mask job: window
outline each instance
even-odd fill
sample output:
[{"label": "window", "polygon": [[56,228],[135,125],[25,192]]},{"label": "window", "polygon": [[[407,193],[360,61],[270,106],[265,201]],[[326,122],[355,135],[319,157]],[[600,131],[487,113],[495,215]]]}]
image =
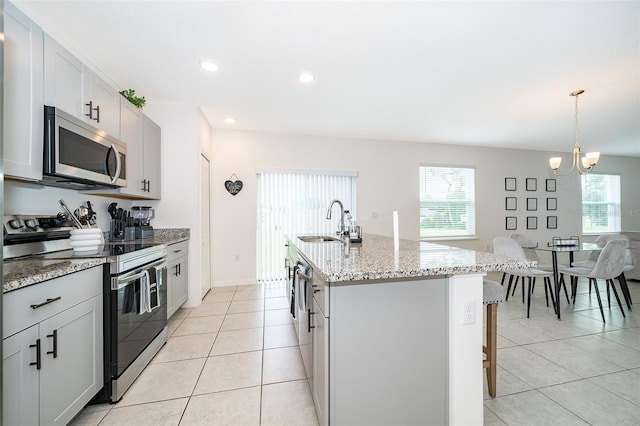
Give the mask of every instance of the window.
[{"label": "window", "polygon": [[435,238],[468,237],[475,235],[475,169],[466,167],[442,167],[420,166],[419,176],[420,182],[420,238]]},{"label": "window", "polygon": [[620,175],[589,174],[582,176],[582,232],[585,234],[595,234],[611,232],[620,232],[621,226]]},{"label": "window", "polygon": [[286,271],[284,267],[286,235],[300,233],[311,235],[335,235],[340,220],[339,207],[334,207],[331,221],[326,219],[327,209],[332,199],[338,199],[344,204],[344,209],[350,211],[354,219],[357,219],[355,209],[356,205],[355,186],[357,174],[348,172],[332,173],[328,172],[260,171],[257,176],[258,191],[257,256],[257,276],[259,281],[286,279]]}]

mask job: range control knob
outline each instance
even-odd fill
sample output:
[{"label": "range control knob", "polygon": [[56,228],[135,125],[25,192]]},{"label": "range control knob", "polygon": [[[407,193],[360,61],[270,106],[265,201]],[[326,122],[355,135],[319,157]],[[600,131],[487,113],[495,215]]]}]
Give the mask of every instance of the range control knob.
[{"label": "range control knob", "polygon": [[13,219],[8,222],[9,226],[13,229],[19,229],[23,227],[23,226],[22,222],[18,219]]},{"label": "range control knob", "polygon": [[25,221],[25,225],[30,229],[36,229],[38,226],[38,221],[35,219],[28,219]]}]

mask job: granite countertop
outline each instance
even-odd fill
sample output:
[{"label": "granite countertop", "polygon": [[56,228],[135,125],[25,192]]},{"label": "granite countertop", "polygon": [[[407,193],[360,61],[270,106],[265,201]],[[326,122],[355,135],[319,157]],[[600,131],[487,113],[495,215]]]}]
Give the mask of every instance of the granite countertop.
[{"label": "granite countertop", "polygon": [[[59,259],[29,257],[3,261],[3,293],[66,275],[103,264],[107,261],[105,257],[95,257],[64,259]],[[151,239],[129,241],[133,243],[139,242],[170,245],[190,239],[190,233],[188,228],[171,228],[169,229],[154,229],[155,236]]]},{"label": "granite countertop", "polygon": [[306,243],[294,236],[287,237],[298,249],[325,281],[333,283],[346,283],[367,280],[382,280],[425,277],[496,271],[508,269],[518,269],[535,266],[536,262],[522,261],[486,252],[477,251],[418,241],[400,240],[398,254],[395,256],[393,238],[375,235],[363,235],[363,243],[346,245],[340,242]]}]

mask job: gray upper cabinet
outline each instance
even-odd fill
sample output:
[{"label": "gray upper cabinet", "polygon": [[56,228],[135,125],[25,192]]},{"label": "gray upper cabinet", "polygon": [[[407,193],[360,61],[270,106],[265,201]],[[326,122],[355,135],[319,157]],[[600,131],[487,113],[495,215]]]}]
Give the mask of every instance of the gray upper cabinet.
[{"label": "gray upper cabinet", "polygon": [[147,117],[143,115],[143,152],[142,157],[143,183],[144,191],[147,197],[153,199],[161,199],[161,130],[159,126]]},{"label": "gray upper cabinet", "polygon": [[5,75],[4,112],[4,175],[27,180],[38,180],[42,179],[43,125],[44,104],[43,97],[43,31],[11,3],[5,2],[5,28],[4,71]]},{"label": "gray upper cabinet", "polygon": [[44,39],[44,100],[46,105],[54,106],[85,121],[115,137],[120,139],[120,93],[87,67],[76,57],[58,43],[46,33]]}]

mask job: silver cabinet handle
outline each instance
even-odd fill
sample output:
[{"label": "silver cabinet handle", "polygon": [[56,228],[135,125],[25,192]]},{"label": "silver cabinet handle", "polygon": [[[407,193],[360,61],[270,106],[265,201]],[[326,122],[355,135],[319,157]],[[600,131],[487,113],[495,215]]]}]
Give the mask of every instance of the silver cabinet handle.
[{"label": "silver cabinet handle", "polygon": [[116,170],[113,177],[111,182],[112,184],[116,183],[116,182],[119,177],[121,169],[121,162],[119,153],[115,145],[116,144],[111,144],[111,148],[114,151],[116,159]]}]

